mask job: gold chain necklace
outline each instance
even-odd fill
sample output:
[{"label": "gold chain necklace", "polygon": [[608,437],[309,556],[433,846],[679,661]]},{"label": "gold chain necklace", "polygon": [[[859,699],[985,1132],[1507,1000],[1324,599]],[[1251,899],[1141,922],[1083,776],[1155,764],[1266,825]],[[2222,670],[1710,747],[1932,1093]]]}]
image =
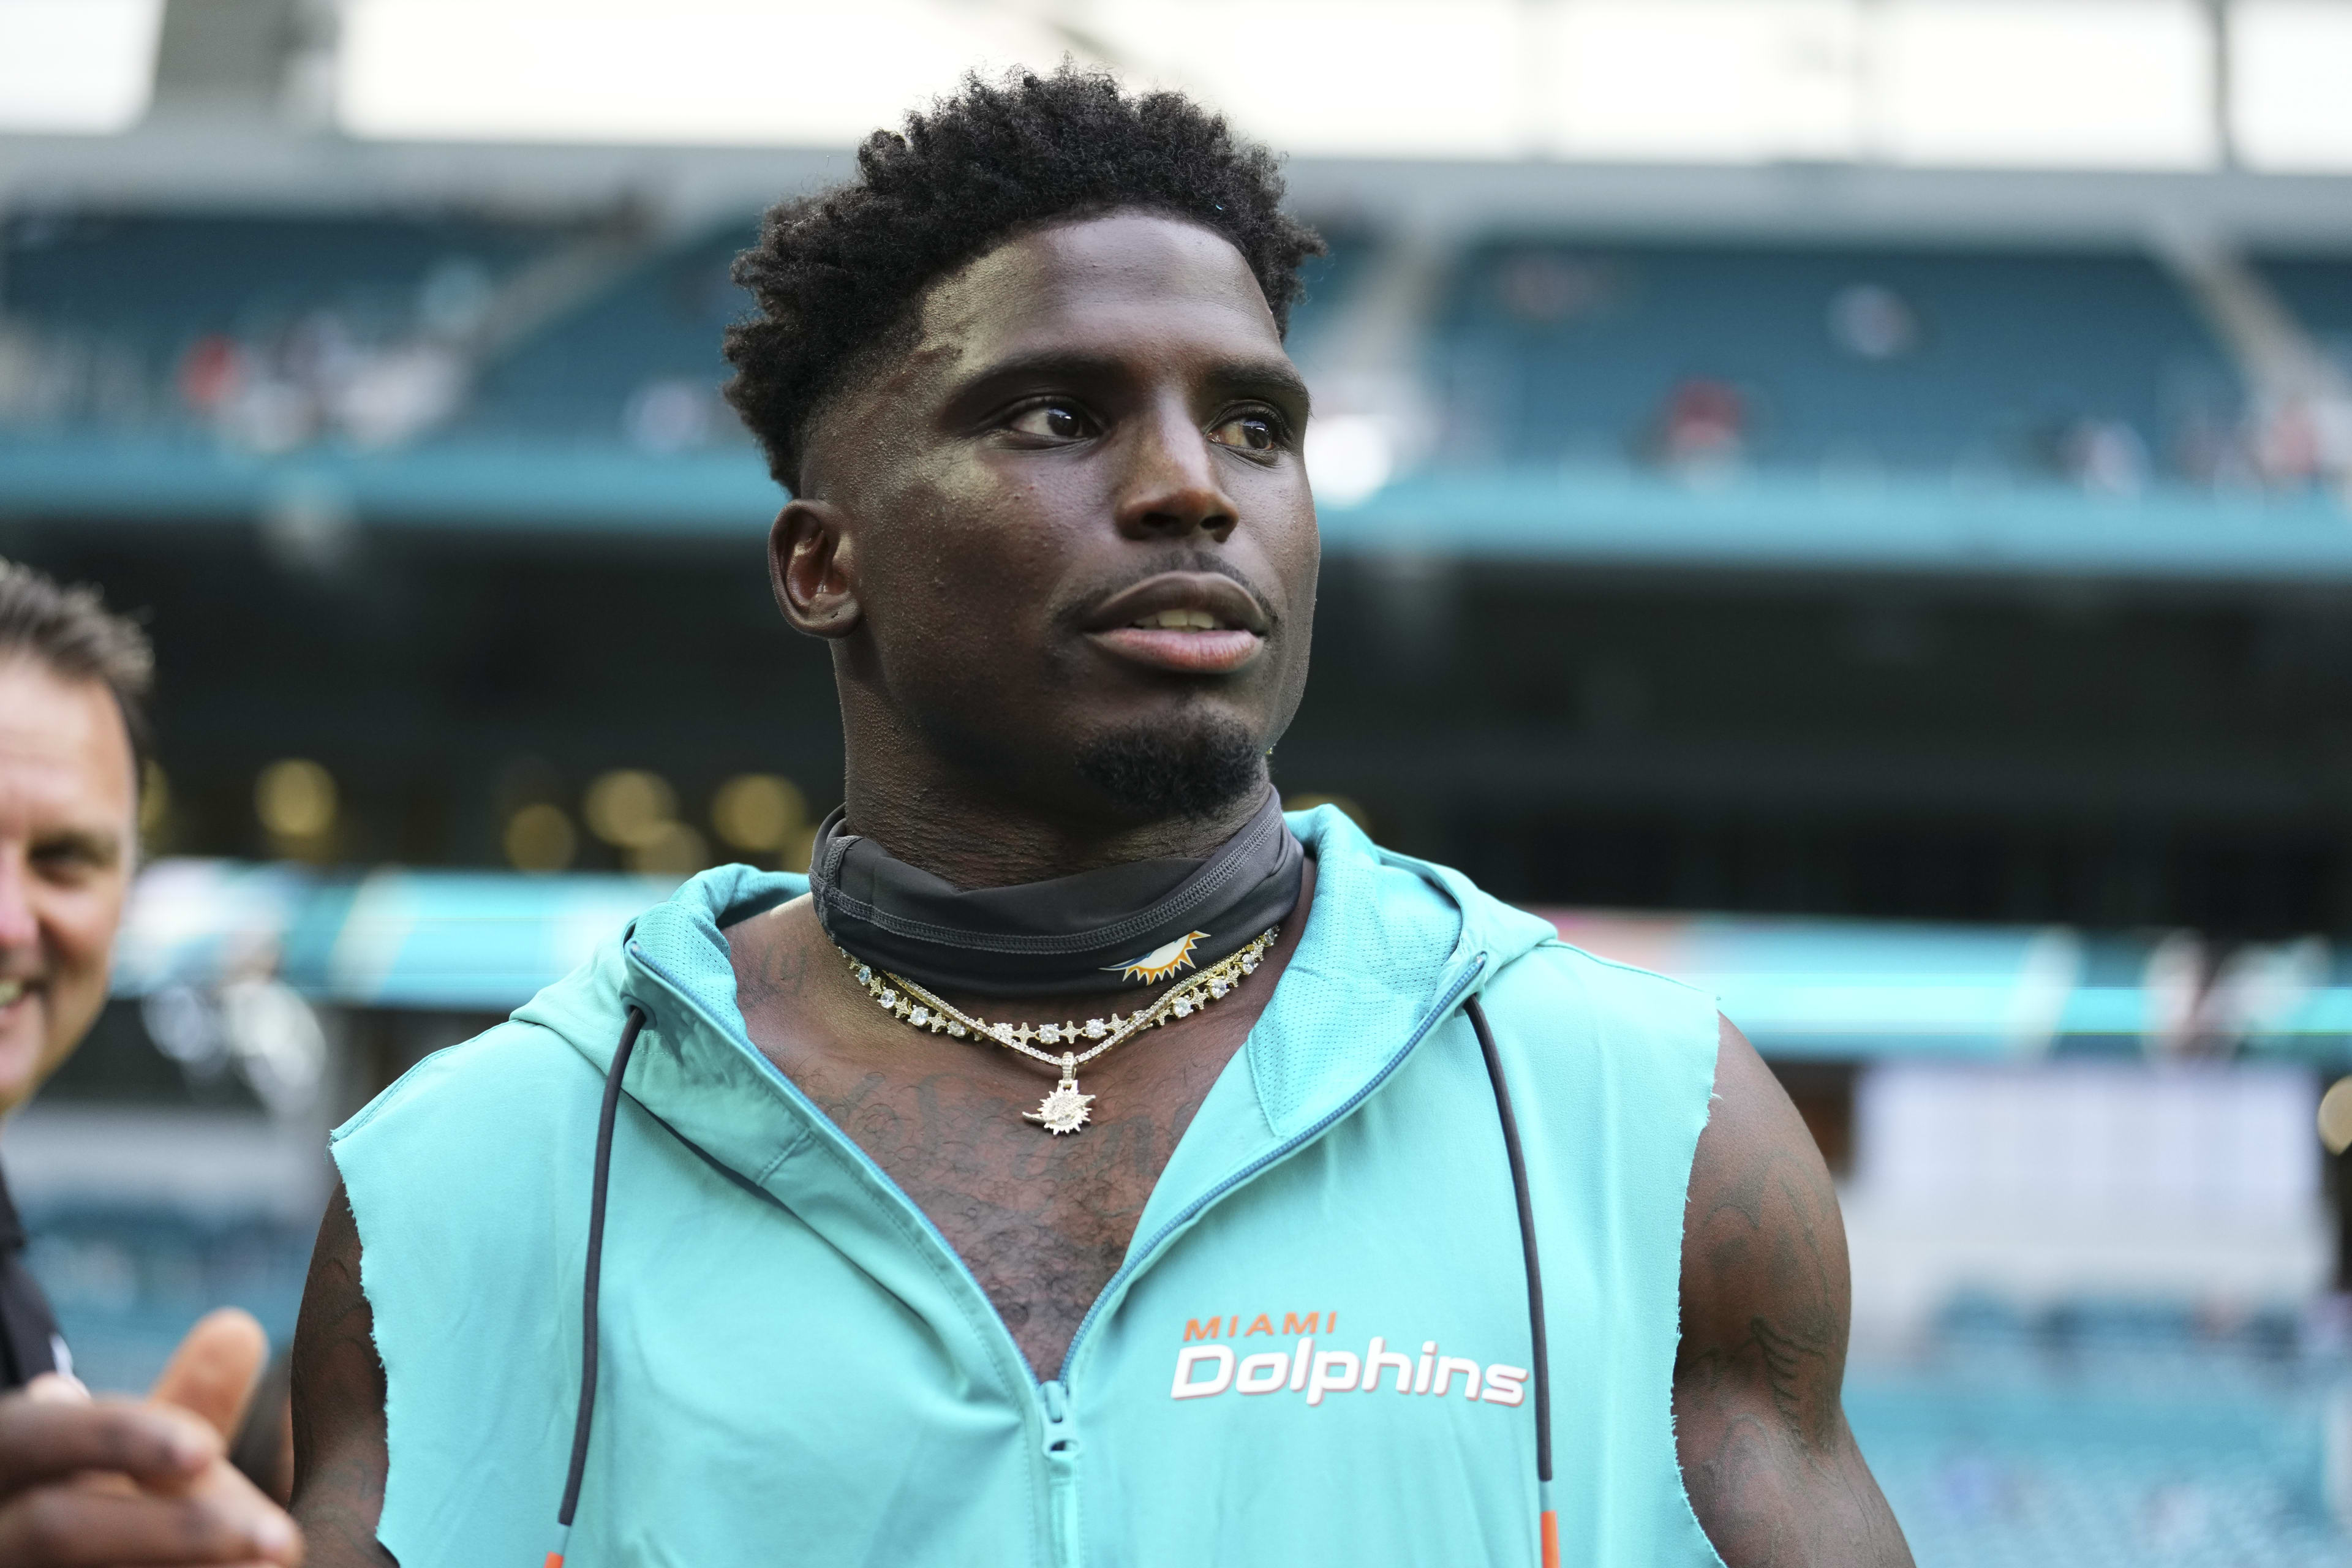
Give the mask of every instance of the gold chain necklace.
[{"label": "gold chain necklace", "polygon": [[[961,1011],[919,984],[889,972],[878,970],[837,947],[856,980],[882,1008],[917,1028],[997,1044],[1059,1069],[1060,1080],[1034,1111],[1022,1114],[1055,1136],[1076,1132],[1090,1120],[1088,1108],[1097,1097],[1078,1092],[1076,1068],[1151,1027],[1186,1016],[1227,994],[1255,969],[1280,932],[1271,926],[1247,945],[1175,985],[1133,1013],[1037,1026],[988,1022]],[[1032,1039],[1043,1045],[1076,1047],[1081,1040],[1094,1042],[1083,1053],[1074,1048],[1056,1054],[1034,1048]]]}]

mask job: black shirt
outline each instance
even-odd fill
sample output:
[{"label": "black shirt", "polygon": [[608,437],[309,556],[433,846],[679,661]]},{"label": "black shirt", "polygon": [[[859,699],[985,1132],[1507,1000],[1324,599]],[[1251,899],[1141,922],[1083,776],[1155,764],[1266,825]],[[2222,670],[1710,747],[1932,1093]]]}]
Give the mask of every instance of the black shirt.
[{"label": "black shirt", "polygon": [[58,1365],[63,1342],[47,1300],[23,1259],[28,1237],[5,1187],[5,1176],[0,1176],[0,1389],[16,1389],[41,1373],[62,1369]]}]

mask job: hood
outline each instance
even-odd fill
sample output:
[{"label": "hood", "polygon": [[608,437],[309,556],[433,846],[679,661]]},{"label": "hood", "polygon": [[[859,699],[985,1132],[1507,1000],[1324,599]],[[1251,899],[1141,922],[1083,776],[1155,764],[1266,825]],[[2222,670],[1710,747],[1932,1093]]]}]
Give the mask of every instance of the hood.
[{"label": "hood", "polygon": [[[1318,864],[1317,885],[1307,930],[1244,1053],[1260,1110],[1259,1136],[1286,1137],[1343,1107],[1391,1071],[1440,1005],[1450,1007],[1507,963],[1557,936],[1549,923],[1487,897],[1456,871],[1380,850],[1338,809],[1326,805],[1288,819]],[[608,1068],[629,1005],[643,1007],[649,1018],[625,1087],[634,1100],[713,1157],[754,1182],[805,1138],[842,1138],[751,1044],[739,1009],[724,928],[806,892],[805,877],[731,865],[698,875],[604,945],[583,968],[543,991],[514,1016],[559,1034],[603,1073]]]}]

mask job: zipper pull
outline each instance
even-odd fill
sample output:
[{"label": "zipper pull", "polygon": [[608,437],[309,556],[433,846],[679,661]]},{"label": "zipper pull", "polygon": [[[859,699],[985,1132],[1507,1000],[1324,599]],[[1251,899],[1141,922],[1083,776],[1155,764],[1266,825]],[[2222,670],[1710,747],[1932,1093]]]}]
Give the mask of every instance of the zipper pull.
[{"label": "zipper pull", "polygon": [[1066,1384],[1053,1379],[1039,1385],[1045,1421],[1043,1447],[1049,1496],[1050,1521],[1055,1568],[1078,1568],[1082,1561],[1076,1471],[1079,1447]]},{"label": "zipper pull", "polygon": [[1066,1386],[1057,1379],[1047,1381],[1040,1385],[1047,1426],[1045,1447],[1048,1452],[1058,1452],[1068,1440],[1069,1410]]}]

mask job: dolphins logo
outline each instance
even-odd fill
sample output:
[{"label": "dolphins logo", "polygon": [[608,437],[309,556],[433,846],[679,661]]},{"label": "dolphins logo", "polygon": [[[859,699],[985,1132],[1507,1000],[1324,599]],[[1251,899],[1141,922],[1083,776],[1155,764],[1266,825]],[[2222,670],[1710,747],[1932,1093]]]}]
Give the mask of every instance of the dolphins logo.
[{"label": "dolphins logo", "polygon": [[1170,977],[1181,970],[1193,966],[1192,953],[1196,942],[1209,939],[1209,932],[1195,931],[1173,940],[1132,961],[1105,967],[1107,972],[1119,971],[1122,979],[1154,984]]}]

